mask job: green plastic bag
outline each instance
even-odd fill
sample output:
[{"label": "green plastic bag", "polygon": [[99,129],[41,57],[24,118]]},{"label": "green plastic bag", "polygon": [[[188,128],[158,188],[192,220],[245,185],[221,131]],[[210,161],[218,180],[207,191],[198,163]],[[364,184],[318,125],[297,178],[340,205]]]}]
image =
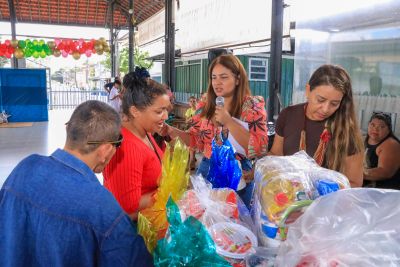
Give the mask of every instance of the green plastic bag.
[{"label": "green plastic bag", "polygon": [[169,197],[166,207],[167,211],[167,217],[169,224],[169,230],[166,237],[163,239],[159,240],[156,248],[154,252],[154,265],[162,267],[182,266],[195,267],[207,267],[211,266],[220,267],[231,266],[227,261],[216,253],[216,247],[214,242],[206,229],[202,223],[190,215],[184,222],[182,222],[179,209],[175,202]]}]

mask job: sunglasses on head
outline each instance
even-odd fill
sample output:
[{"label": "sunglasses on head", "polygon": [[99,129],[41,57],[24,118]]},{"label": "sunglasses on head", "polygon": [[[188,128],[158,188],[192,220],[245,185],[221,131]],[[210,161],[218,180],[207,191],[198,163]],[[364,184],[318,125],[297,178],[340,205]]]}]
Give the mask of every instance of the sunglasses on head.
[{"label": "sunglasses on head", "polygon": [[104,144],[106,143],[111,144],[115,147],[117,148],[121,146],[123,139],[122,133],[121,135],[120,133],[118,140],[114,141],[88,141],[87,144]]}]

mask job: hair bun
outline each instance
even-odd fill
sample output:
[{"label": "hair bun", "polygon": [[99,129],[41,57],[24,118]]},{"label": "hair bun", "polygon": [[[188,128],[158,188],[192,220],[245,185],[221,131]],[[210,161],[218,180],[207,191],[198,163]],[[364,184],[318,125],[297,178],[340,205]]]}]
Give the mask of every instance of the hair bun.
[{"label": "hair bun", "polygon": [[146,86],[146,81],[138,76],[135,72],[130,72],[124,76],[123,83],[123,84],[126,89],[135,88],[141,88]]},{"label": "hair bun", "polygon": [[145,78],[149,78],[150,76],[150,75],[146,68],[142,67],[136,66],[134,71],[138,77],[145,79]]}]

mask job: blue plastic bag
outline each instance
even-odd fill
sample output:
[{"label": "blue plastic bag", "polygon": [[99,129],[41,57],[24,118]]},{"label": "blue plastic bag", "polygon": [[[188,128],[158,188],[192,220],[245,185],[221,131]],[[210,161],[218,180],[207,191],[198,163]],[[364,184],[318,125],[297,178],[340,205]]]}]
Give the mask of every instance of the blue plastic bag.
[{"label": "blue plastic bag", "polygon": [[207,177],[208,181],[212,184],[213,188],[230,188],[236,191],[241,177],[242,176],[242,172],[239,166],[239,162],[236,160],[235,155],[233,148],[228,139],[223,139],[222,144],[218,144],[214,137],[214,139],[212,142],[212,152],[210,160],[210,169]]}]

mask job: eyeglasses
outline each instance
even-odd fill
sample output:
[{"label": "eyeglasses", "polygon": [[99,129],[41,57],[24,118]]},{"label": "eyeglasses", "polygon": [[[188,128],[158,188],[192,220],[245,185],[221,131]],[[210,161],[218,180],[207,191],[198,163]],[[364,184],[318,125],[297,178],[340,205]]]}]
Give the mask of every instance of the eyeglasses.
[{"label": "eyeglasses", "polygon": [[114,141],[88,141],[87,144],[104,144],[106,143],[111,144],[115,147],[117,148],[121,146],[123,139],[122,133],[121,135],[120,133],[118,140]]}]

